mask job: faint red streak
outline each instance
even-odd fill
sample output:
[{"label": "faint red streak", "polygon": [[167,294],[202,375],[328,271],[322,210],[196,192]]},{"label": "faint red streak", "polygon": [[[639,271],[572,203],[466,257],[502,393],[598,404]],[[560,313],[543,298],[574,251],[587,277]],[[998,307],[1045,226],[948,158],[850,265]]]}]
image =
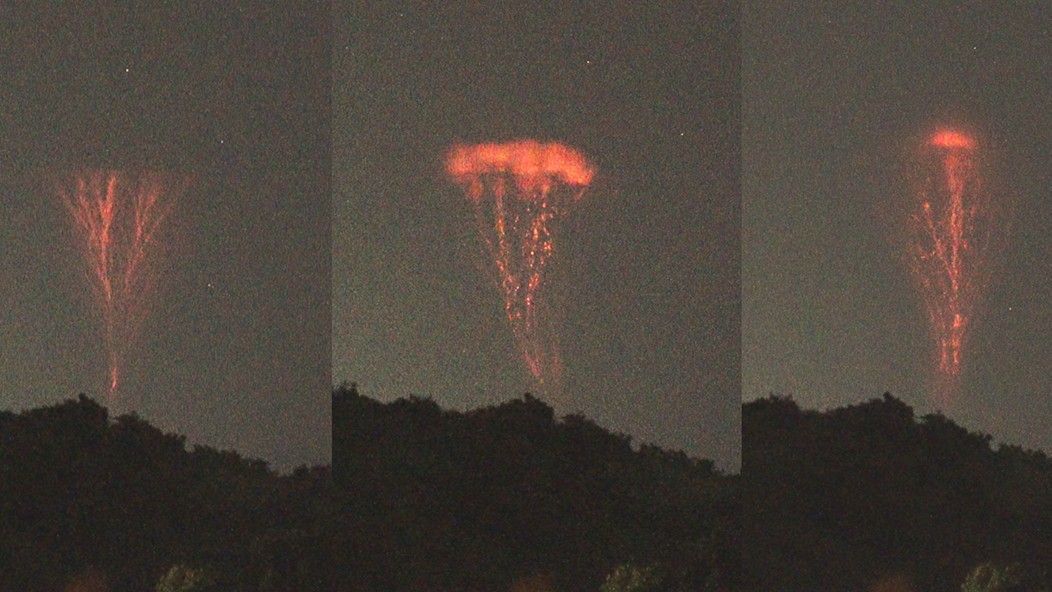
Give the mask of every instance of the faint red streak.
[{"label": "faint red streak", "polygon": [[108,357],[108,396],[111,404],[120,385],[124,360],[137,337],[153,293],[158,268],[155,260],[159,255],[158,234],[174,202],[171,198],[178,185],[164,175],[149,172],[135,175],[114,171],[85,171],[75,175],[71,182],[59,188],[58,193],[72,219],[74,228],[81,238],[81,245],[102,319],[104,339]]},{"label": "faint red streak", "polygon": [[594,176],[594,170],[580,152],[558,143],[544,144],[530,140],[500,144],[456,145],[449,151],[446,162],[447,172],[452,180],[464,188],[474,207],[480,237],[494,265],[497,283],[503,296],[505,312],[527,367],[536,380],[542,384],[557,382],[562,365],[553,342],[545,337],[547,329],[539,312],[546,268],[555,251],[554,226],[581,197]]},{"label": "faint red streak", "polygon": [[936,394],[941,403],[948,405],[956,395],[969,331],[989,276],[989,259],[997,222],[989,198],[981,186],[977,163],[977,143],[973,137],[951,130],[941,130],[929,137],[926,164],[933,172],[925,176],[926,182],[919,192],[918,206],[909,218],[911,234],[910,260],[924,299],[931,329],[936,345],[936,369],[939,385]]}]

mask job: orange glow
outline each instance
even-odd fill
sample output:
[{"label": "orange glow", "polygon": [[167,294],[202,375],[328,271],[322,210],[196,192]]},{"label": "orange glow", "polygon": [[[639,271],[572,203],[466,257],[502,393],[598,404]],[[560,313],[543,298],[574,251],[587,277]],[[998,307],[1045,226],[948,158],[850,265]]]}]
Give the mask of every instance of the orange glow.
[{"label": "orange glow", "polygon": [[981,182],[974,138],[955,131],[945,130],[936,133],[929,140],[922,167],[923,186],[919,189],[916,207],[909,217],[911,242],[909,255],[912,269],[920,287],[935,345],[936,397],[941,404],[950,405],[958,389],[968,337],[988,282],[990,261],[1000,228],[995,207]]},{"label": "orange glow", "polygon": [[480,238],[494,265],[496,283],[503,296],[505,313],[527,368],[538,382],[551,388],[558,381],[562,366],[552,335],[541,313],[541,297],[546,268],[555,251],[554,226],[580,198],[596,173],[582,154],[574,149],[558,143],[543,144],[533,140],[521,140],[502,144],[456,145],[448,151],[446,163],[447,173],[452,181],[462,186],[473,205]]},{"label": "orange glow", "polygon": [[156,173],[129,174],[116,171],[84,171],[75,175],[71,183],[57,190],[72,220],[74,228],[81,238],[81,244],[101,313],[104,337],[108,360],[107,391],[111,404],[119,387],[123,361],[130,350],[146,313],[156,282],[159,231],[171,209],[174,186],[171,179]]},{"label": "orange glow", "polygon": [[975,148],[976,142],[971,136],[952,130],[941,130],[932,135],[930,141],[931,145],[941,148],[952,149],[965,149],[970,150]]},{"label": "orange glow", "polygon": [[473,145],[456,145],[448,152],[446,164],[447,172],[456,184],[464,184],[483,175],[510,175],[515,179],[519,188],[528,194],[556,182],[574,186],[588,186],[594,175],[594,170],[581,153],[574,149],[558,143],[543,144],[533,140],[521,140],[501,144],[489,143]]}]

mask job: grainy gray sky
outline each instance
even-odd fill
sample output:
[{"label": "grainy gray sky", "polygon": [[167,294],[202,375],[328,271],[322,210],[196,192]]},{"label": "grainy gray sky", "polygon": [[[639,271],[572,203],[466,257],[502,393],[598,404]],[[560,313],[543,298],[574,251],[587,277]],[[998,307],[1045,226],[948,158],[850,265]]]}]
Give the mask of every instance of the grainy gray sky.
[{"label": "grainy gray sky", "polygon": [[301,462],[326,462],[330,455],[330,124],[331,13],[318,3],[303,3],[300,9],[235,7],[226,3],[192,2],[170,7],[103,8],[102,4],[0,8],[0,70],[6,74],[0,89],[0,337],[0,409],[20,409],[44,405],[85,392],[101,400],[106,386],[106,355],[78,241],[49,180],[72,168],[159,169],[193,177],[192,186],[177,202],[164,234],[164,275],[128,368],[117,411],[134,410],[159,427],[188,435],[191,442],[218,446],[265,459],[284,469]]},{"label": "grainy gray sky", "polygon": [[553,4],[544,9],[445,2],[440,9],[338,13],[335,71],[335,169],[333,366],[335,379],[358,381],[362,394],[386,400],[413,394],[433,396],[441,405],[464,409],[516,397],[532,387],[503,317],[500,296],[486,274],[469,202],[442,174],[442,155],[451,143],[533,138],[570,144],[589,156],[600,171],[585,198],[559,232],[552,284],[565,371],[563,396],[551,399],[559,413],[579,411],[608,428],[735,467],[740,453],[738,104],[738,14],[723,2],[644,6],[631,3]]},{"label": "grainy gray sky", "polygon": [[946,413],[956,421],[1009,442],[1052,449],[1052,341],[1047,334],[1052,323],[1052,196],[1049,192],[1052,163],[1052,116],[1047,105],[1052,89],[1052,14],[1043,3],[976,3],[936,2],[888,4],[820,2],[816,3],[750,3],[743,14],[743,382],[746,401],[773,393],[792,394],[803,406],[824,408],[857,402],[890,391],[922,412],[930,411],[931,342],[922,303],[893,239],[896,203],[901,201],[911,144],[939,125],[960,126],[977,134],[989,172],[984,182],[990,199],[1014,202],[1012,226],[1000,273],[988,287],[983,314],[967,351],[961,392]]}]

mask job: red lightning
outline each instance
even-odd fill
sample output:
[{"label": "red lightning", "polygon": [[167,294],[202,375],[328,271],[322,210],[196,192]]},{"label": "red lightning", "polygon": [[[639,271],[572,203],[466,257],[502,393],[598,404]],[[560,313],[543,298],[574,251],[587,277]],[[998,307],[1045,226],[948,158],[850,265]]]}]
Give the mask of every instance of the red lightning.
[{"label": "red lightning", "polygon": [[573,149],[557,143],[545,144],[530,140],[500,144],[483,144],[453,147],[447,156],[447,172],[453,181],[463,186],[474,208],[480,236],[496,270],[496,281],[503,295],[505,313],[528,370],[542,386],[557,383],[561,365],[554,342],[545,336],[546,331],[539,304],[546,268],[555,251],[554,226],[581,197],[594,176],[594,169],[580,153]]},{"label": "red lightning", "polygon": [[958,388],[967,339],[989,276],[989,263],[997,227],[995,211],[980,182],[977,153],[979,143],[971,136],[955,130],[939,130],[928,139],[924,166],[930,171],[919,193],[918,205],[909,218],[911,235],[910,256],[911,266],[921,288],[936,348],[937,399],[944,407],[951,404]]},{"label": "red lightning", "polygon": [[99,305],[108,360],[108,398],[112,404],[120,385],[124,361],[147,313],[149,300],[153,292],[158,269],[156,259],[159,255],[158,234],[174,202],[172,197],[177,186],[169,177],[158,173],[146,172],[135,175],[114,171],[86,171],[75,174],[72,181],[58,188],[58,193],[72,220],[74,228],[79,235],[93,290]]}]

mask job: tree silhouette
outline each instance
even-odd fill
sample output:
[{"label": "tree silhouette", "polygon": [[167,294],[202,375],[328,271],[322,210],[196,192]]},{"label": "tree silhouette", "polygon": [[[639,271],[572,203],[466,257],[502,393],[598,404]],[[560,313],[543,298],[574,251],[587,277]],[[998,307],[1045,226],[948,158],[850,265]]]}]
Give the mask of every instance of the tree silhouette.
[{"label": "tree silhouette", "polygon": [[803,590],[865,590],[884,580],[912,581],[918,591],[957,591],[972,567],[987,561],[1019,562],[1025,570],[1045,579],[1052,560],[1052,465],[1044,454],[1008,446],[992,449],[990,436],[971,433],[939,414],[916,418],[911,408],[887,393],[882,398],[822,413],[801,410],[789,399],[770,397],[743,406],[744,539],[749,552],[743,568],[754,589]]},{"label": "tree silhouette", "polygon": [[551,408],[532,395],[465,413],[446,411],[429,399],[413,397],[384,404],[359,395],[352,384],[333,392],[335,481],[328,467],[302,467],[287,475],[276,474],[262,461],[203,446],[188,447],[183,436],[162,432],[134,414],[111,417],[106,409],[85,396],[21,413],[0,412],[0,590],[38,591],[127,592],[162,589],[240,590],[246,592],[351,592],[547,590],[595,592],[618,565],[654,566],[662,572],[662,592],[732,589],[738,579],[739,479],[718,473],[711,463],[651,446],[634,447],[629,436],[611,433],[580,415],[556,418]]},{"label": "tree silhouette", "polygon": [[285,589],[306,589],[329,572],[307,573],[332,555],[319,525],[327,522],[322,508],[337,508],[327,469],[284,476],[275,475],[264,463],[206,447],[187,450],[184,437],[161,432],[134,415],[110,418],[105,408],[82,395],[78,399],[17,414],[0,414],[0,590],[40,591],[73,590],[151,591],[173,563],[207,567],[221,589],[256,590],[266,572]]},{"label": "tree silhouette", "polygon": [[354,385],[342,385],[333,395],[334,474],[352,506],[353,531],[359,533],[351,571],[368,575],[364,589],[405,590],[509,590],[516,583],[543,576],[556,590],[596,592],[610,572],[623,563],[658,565],[668,574],[669,590],[702,590],[698,583],[716,577],[729,587],[738,573],[735,567],[723,564],[737,557],[713,546],[732,543],[737,538],[713,535],[720,529],[737,529],[737,479],[716,473],[711,463],[651,446],[634,449],[628,436],[610,433],[578,414],[557,419],[549,406],[531,395],[464,413],[443,410],[430,399],[411,397],[384,404],[360,395]]}]

